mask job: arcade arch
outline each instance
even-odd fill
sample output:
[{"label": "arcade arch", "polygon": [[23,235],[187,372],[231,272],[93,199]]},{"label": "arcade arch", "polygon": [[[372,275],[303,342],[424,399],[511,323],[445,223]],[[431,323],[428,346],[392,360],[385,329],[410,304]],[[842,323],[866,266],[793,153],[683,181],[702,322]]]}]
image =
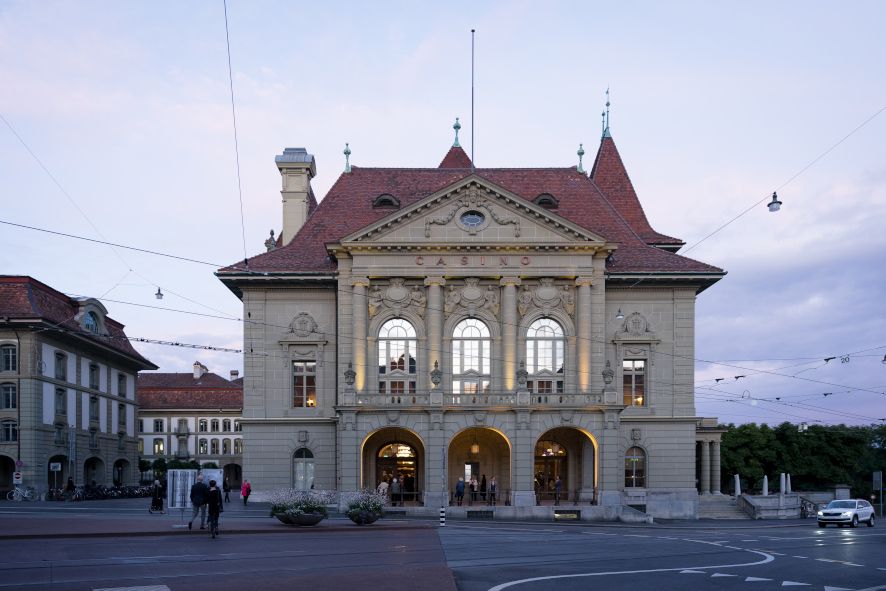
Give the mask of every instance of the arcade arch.
[{"label": "arcade arch", "polygon": [[[448,472],[447,485],[449,494],[453,496],[459,477],[465,480],[465,504],[476,502],[484,503],[492,501],[489,495],[489,482],[495,476],[497,487],[497,504],[506,504],[512,487],[511,474],[511,444],[505,435],[498,430],[488,427],[470,427],[459,432],[451,439],[448,449]],[[469,486],[471,478],[476,478],[479,486],[486,477],[486,496],[480,491],[472,498]]]},{"label": "arcade arch", "polygon": [[597,477],[597,446],[593,436],[585,431],[571,427],[556,427],[545,432],[537,439],[534,454],[533,481],[537,503],[556,502],[556,482],[559,477],[561,483],[559,501],[578,502],[595,500]]}]

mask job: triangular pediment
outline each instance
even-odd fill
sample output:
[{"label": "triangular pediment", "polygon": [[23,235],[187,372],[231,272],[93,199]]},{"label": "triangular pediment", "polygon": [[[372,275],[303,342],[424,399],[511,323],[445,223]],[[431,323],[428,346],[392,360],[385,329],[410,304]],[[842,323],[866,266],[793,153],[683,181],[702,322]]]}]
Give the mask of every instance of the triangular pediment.
[{"label": "triangular pediment", "polygon": [[463,179],[342,239],[339,243],[345,247],[394,247],[407,246],[414,249],[469,245],[480,248],[487,247],[494,248],[506,245],[513,247],[537,247],[604,246],[607,240],[550,211],[502,188],[477,175],[470,175]]}]

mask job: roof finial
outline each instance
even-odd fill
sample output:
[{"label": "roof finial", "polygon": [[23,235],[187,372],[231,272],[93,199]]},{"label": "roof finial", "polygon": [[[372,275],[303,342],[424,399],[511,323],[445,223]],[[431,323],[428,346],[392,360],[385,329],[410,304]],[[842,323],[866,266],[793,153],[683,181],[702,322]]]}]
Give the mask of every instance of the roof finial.
[{"label": "roof finial", "polygon": [[610,91],[608,86],[605,93],[606,95],[605,110],[603,114],[604,119],[603,126],[603,137],[611,137],[609,130],[609,119],[610,97]]},{"label": "roof finial", "polygon": [[582,165],[582,160],[585,153],[583,149],[583,144],[580,143],[580,146],[577,152],[577,154],[579,157],[579,163],[577,168],[577,172],[584,174],[585,172]]},{"label": "roof finial", "polygon": [[349,156],[351,155],[351,151],[347,142],[346,146],[343,152],[346,158],[345,170],[343,171],[346,173],[351,173],[351,167],[349,163]]},{"label": "roof finial", "polygon": [[452,128],[455,130],[455,139],[452,147],[456,148],[461,147],[459,143],[458,135],[460,128],[461,130],[461,125],[458,116]]}]

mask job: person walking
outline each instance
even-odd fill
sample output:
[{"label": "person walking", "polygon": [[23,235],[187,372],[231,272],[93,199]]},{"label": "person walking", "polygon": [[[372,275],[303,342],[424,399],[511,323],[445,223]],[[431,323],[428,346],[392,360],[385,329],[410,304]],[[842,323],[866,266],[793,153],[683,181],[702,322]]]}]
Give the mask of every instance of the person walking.
[{"label": "person walking", "polygon": [[458,481],[455,488],[455,497],[457,506],[462,506],[462,503],[465,491],[465,483],[463,478],[459,477]]},{"label": "person walking", "polygon": [[152,499],[149,511],[151,513],[157,511],[162,514],[164,513],[163,504],[163,488],[158,478],[154,482],[152,490]]},{"label": "person walking", "polygon": [[211,537],[215,538],[218,534],[219,517],[221,512],[223,512],[223,501],[221,493],[218,488],[215,480],[210,480],[207,496],[208,518]]},{"label": "person walking", "polygon": [[401,490],[401,485],[400,480],[396,475],[392,481],[390,485],[391,496],[392,506],[396,506],[400,500]]},{"label": "person walking", "polygon": [[489,503],[494,506],[496,505],[497,484],[495,476],[492,476],[489,482]]},{"label": "person walking", "polygon": [[231,489],[229,483],[228,478],[224,478],[223,482],[224,502],[230,502],[229,494]]},{"label": "person walking", "polygon": [[67,482],[65,488],[65,495],[69,500],[73,500],[74,494],[76,487],[72,477],[68,477]]},{"label": "person walking", "polygon": [[559,505],[560,497],[562,489],[562,479],[558,476],[554,484],[555,498],[555,505]]},{"label": "person walking", "polygon": [[244,506],[247,506],[248,498],[251,493],[251,484],[246,479],[241,487],[241,495],[243,499]]},{"label": "person walking", "polygon": [[206,515],[206,502],[209,489],[203,482],[204,478],[202,474],[198,474],[194,485],[192,485],[190,492],[190,498],[193,509],[192,519],[188,522],[188,530],[192,529],[193,523],[199,512],[200,516],[200,529],[205,529]]}]

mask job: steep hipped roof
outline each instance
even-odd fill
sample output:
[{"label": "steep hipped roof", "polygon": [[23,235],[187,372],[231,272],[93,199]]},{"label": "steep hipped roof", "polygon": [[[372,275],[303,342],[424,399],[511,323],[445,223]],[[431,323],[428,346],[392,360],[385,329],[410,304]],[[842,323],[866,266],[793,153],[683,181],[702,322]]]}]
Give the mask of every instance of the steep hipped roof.
[{"label": "steep hipped roof", "polygon": [[194,378],[193,373],[177,373],[143,372],[138,375],[137,400],[142,409],[160,410],[185,409],[211,409],[238,410],[242,409],[242,384],[235,383],[213,373],[207,373],[198,378]]},{"label": "steep hipped roof", "polygon": [[124,325],[105,315],[104,322],[107,334],[96,334],[84,330],[75,318],[81,311],[80,302],[64,294],[29,276],[14,276],[0,275],[0,319],[4,318],[26,322],[50,324],[52,330],[101,345],[124,355],[145,369],[156,369],[155,365],[136,351],[124,333]]},{"label": "steep hipped roof", "polygon": [[[388,193],[399,199],[402,209],[473,174],[532,202],[540,193],[549,193],[558,201],[557,214],[618,245],[616,257],[607,267],[609,272],[642,273],[722,273],[721,269],[654,247],[649,244],[682,244],[680,240],[659,234],[650,227],[613,144],[602,146],[594,168],[616,196],[614,202],[593,180],[573,167],[563,168],[470,169],[470,161],[460,148],[451,148],[439,168],[413,169],[351,167],[351,172],[341,175],[289,244],[249,259],[248,271],[263,273],[334,273],[337,263],[328,255],[326,246],[385,217],[396,214],[388,208],[372,208],[373,201],[379,194]],[[219,275],[243,273],[247,269],[240,263],[219,270]],[[449,161],[457,165],[463,157],[468,167],[443,167]]]},{"label": "steep hipped roof", "polygon": [[440,164],[438,168],[455,168],[468,169],[472,168],[472,162],[468,156],[460,146],[452,146]]},{"label": "steep hipped roof", "polygon": [[607,133],[602,139],[590,176],[593,181],[613,205],[621,216],[629,223],[637,234],[645,241],[650,244],[669,244],[680,245],[684,243],[679,239],[664,235],[653,230],[647,219],[613,139]]}]

